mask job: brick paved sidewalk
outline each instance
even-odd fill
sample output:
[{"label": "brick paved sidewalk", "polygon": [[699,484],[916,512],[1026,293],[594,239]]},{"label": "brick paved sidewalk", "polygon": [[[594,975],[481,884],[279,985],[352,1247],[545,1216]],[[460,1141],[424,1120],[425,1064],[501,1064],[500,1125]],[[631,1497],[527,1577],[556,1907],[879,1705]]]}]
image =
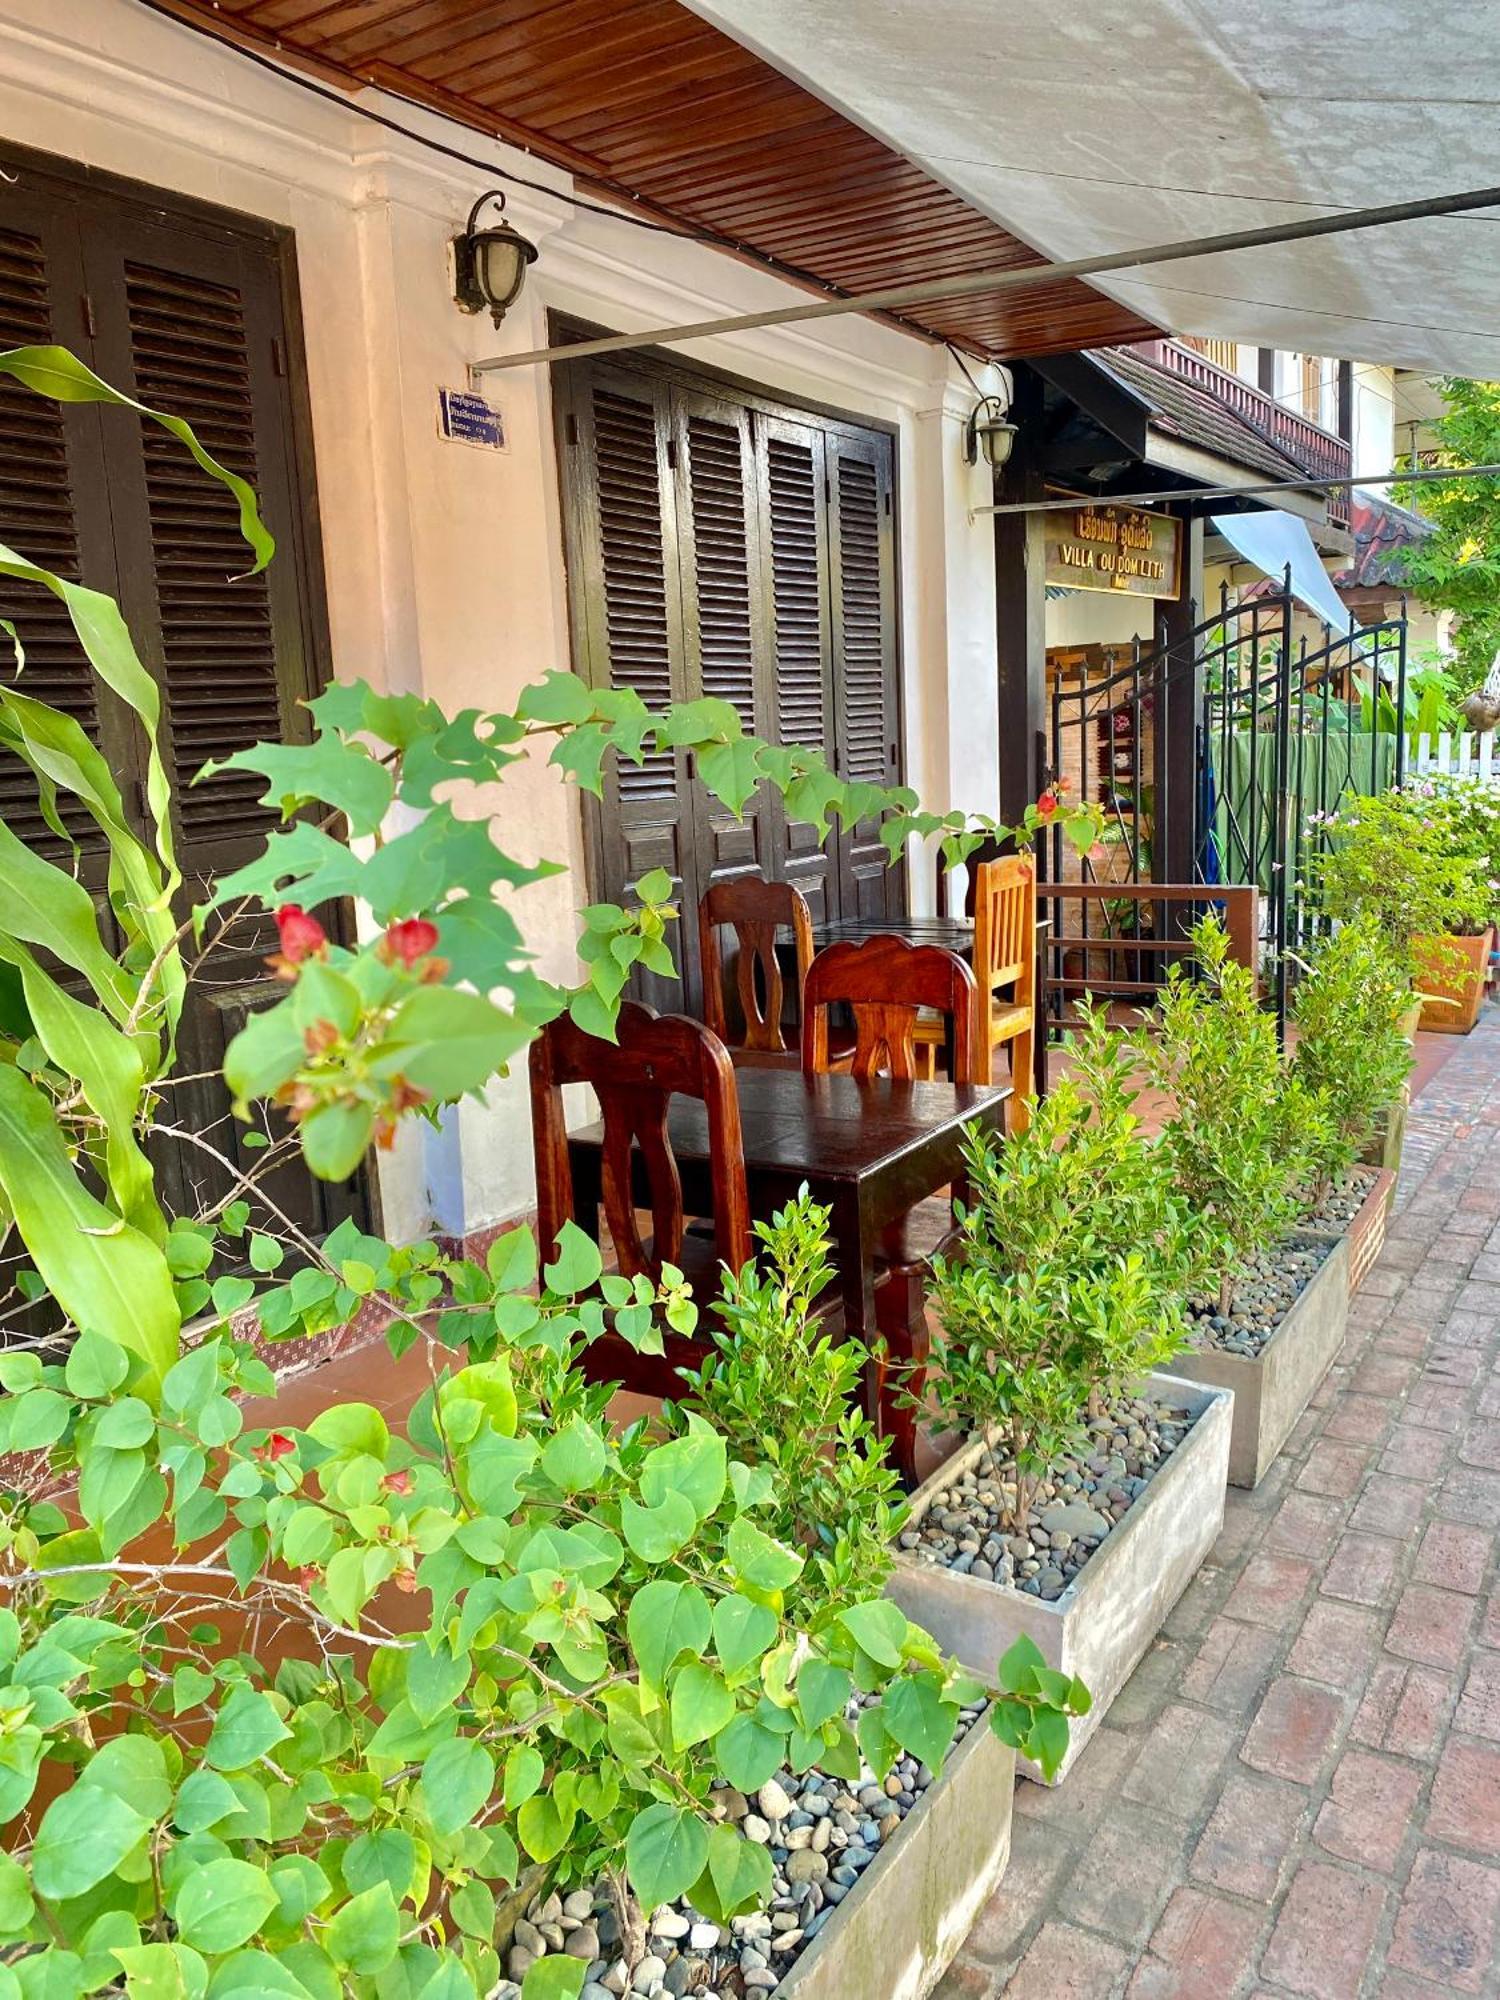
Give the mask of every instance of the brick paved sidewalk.
[{"label": "brick paved sidewalk", "polygon": [[1500,1518],[1500,1010],[1493,1008],[1426,1086],[1413,1111],[1391,1241],[1353,1306],[1347,1345],[1279,1461],[1253,1496],[1230,1491],[1225,1531],[1062,1790],[1019,1787],[1011,1867],[939,1990],[939,2000],[1228,2000],[1234,1996],[1361,2000],[1500,1994],[1500,1605],[1489,1604]]}]

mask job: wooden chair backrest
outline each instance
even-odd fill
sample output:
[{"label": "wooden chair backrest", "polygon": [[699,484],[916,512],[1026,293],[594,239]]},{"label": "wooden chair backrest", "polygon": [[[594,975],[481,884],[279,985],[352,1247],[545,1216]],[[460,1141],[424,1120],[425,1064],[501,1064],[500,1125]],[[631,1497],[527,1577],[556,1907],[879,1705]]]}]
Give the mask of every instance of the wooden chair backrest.
[{"label": "wooden chair backrest", "polygon": [[805,899],[793,885],[769,881],[757,874],[745,874],[714,883],[699,902],[699,929],[705,1025],[724,1042],[733,1040],[727,1020],[720,928],[733,928],[738,947],[735,981],[744,1030],[738,1045],[755,1052],[786,1053],[793,1049],[784,1032],[785,984],[776,949],[777,931],[784,927],[792,932],[799,995],[813,956],[811,913]]},{"label": "wooden chair backrest", "polygon": [[898,935],[881,933],[857,942],[841,941],[815,956],[804,983],[801,1050],[803,1072],[817,1075],[829,1071],[828,1008],[835,1004],[848,1004],[855,1019],[855,1043],[850,1072],[861,1079],[884,1074],[905,1082],[916,1078],[917,1064],[913,1032],[919,1009],[934,1009],[952,1019],[955,1081],[982,1082],[976,1015],[977,985],[969,966],[957,954],[935,945],[914,945]]},{"label": "wooden chair backrest", "polygon": [[1037,885],[1035,860],[1029,855],[1003,857],[980,864],[976,871],[974,973],[986,1004],[998,987],[1015,985],[1017,1004],[1027,1004],[1032,998],[1035,978]]},{"label": "wooden chair backrest", "polygon": [[[548,1254],[564,1222],[574,1219],[573,1190],[562,1091],[568,1083],[588,1083],[597,1095],[603,1127],[602,1186],[605,1218],[621,1273],[659,1278],[662,1262],[680,1262],[685,1221],[681,1180],[668,1132],[668,1106],[674,1093],[698,1099],[706,1106],[710,1142],[714,1229],[718,1255],[737,1272],[753,1253],[735,1071],[727,1049],[705,1026],[682,1015],[660,1016],[640,1003],[623,1002],[619,1008],[617,1046],[582,1031],[565,1016],[549,1024],[530,1048],[530,1072],[538,1205],[538,1238]],[[638,1226],[634,1196],[634,1164],[637,1151],[647,1179],[653,1239],[649,1252]]]}]

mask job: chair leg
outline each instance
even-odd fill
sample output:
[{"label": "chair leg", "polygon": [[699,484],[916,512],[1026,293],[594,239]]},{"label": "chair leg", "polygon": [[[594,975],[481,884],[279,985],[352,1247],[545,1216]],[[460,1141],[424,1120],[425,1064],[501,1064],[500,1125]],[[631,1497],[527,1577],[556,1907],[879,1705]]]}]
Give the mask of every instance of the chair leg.
[{"label": "chair leg", "polygon": [[1014,1094],[1010,1100],[1008,1130],[1018,1136],[1029,1128],[1034,1094],[1034,1028],[1026,1027],[1008,1043]]},{"label": "chair leg", "polygon": [[881,1347],[875,1357],[877,1421],[881,1435],[889,1441],[891,1460],[909,1484],[916,1484],[917,1401],[924,1390],[930,1346],[922,1274],[914,1269],[891,1271],[876,1291],[876,1318]]}]

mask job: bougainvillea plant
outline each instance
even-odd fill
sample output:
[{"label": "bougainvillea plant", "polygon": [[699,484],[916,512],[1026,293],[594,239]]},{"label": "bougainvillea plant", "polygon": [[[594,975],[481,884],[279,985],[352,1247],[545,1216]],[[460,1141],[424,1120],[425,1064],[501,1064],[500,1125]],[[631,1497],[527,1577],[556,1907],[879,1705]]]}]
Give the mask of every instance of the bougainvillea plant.
[{"label": "bougainvillea plant", "polygon": [[[75,720],[0,684],[0,743],[31,770],[48,823],[67,842],[59,796],[93,821],[109,857],[106,913],[69,870],[0,829],[8,892],[0,922],[0,1220],[14,1271],[0,1362],[0,1449],[17,1472],[0,1512],[0,1999],[124,1990],[148,2000],[271,1994],[481,1996],[498,1984],[496,1898],[526,1873],[612,1883],[627,1939],[642,1909],[682,1894],[726,1918],[764,1894],[768,1857],[717,1815],[713,1780],[753,1786],[781,1767],[884,1771],[903,1750],[938,1765],[974,1687],[886,1600],[855,1594],[808,1622],[797,1601],[806,1555],[773,1531],[783,1508],[772,1469],[748,1463],[699,1415],[619,1432],[577,1361],[605,1326],[647,1348],[698,1310],[670,1270],[659,1286],[603,1273],[597,1249],[574,1229],[540,1253],[524,1229],[501,1238],[481,1263],[340,1228],[315,1243],[275,1203],[273,1167],[296,1147],[325,1178],[349,1172],[373,1137],[487,1082],[560,1007],[607,1033],[626,970],[665,951],[668,885],[644,882],[638,909],[584,912],[584,985],[564,991],[534,977],[501,889],[536,878],[434,790],[498,777],[535,733],[555,734],[554,762],[596,780],[599,730],[666,734],[706,755],[731,748],[722,716],[637,716],[554,675],[511,716],[446,718],[432,704],[346,687],[320,698],[316,742],[243,753],[295,820],[215,901],[260,894],[276,915],[283,995],[235,1042],[228,1077],[246,1112],[279,1099],[293,1122],[247,1172],[172,1116],[174,1037],[202,952],[181,913],[155,688],[112,601],[0,549],[0,568],[60,596],[93,667],[137,717],[149,747],[148,833],[134,832],[110,769]],[[373,1305],[426,1384],[398,1432],[373,1402],[333,1402],[302,1423],[278,1416],[265,1343],[338,1326]],[[1078,1695],[1024,1652],[1007,1660],[990,1714],[1003,1738],[1054,1764]],[[55,397],[125,405],[165,424],[236,494],[257,565],[272,554],[249,493],[172,420],[129,403],[60,349],[0,354],[0,369]],[[167,1212],[146,1149],[163,1132],[212,1153],[236,1191],[197,1214]],[[588,1968],[560,1954],[527,1973],[526,2000],[573,2000]],[[367,941],[339,945],[317,909],[334,898],[361,902]],[[789,752],[788,791],[817,765]],[[735,753],[714,780],[735,791]]]}]

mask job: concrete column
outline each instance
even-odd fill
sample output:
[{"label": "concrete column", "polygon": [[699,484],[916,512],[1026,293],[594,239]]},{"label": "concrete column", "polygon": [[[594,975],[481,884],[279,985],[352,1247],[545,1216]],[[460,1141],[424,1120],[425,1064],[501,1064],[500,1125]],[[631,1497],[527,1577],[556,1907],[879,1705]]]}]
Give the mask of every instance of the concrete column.
[{"label": "concrete column", "polygon": [[[1040,790],[1041,736],[1045,726],[1045,612],[1044,557],[1041,513],[993,516],[998,719],[997,730],[1000,817],[1015,821]],[[1040,379],[1025,369],[1017,371],[1016,398],[1012,414],[1019,428],[1010,460],[995,481],[995,499],[1003,503],[1043,499],[1046,485],[1042,468],[1042,385]]]},{"label": "concrete column", "polygon": [[1197,728],[1202,702],[1202,671],[1193,653],[1192,630],[1205,616],[1203,563],[1204,522],[1200,515],[1183,522],[1182,588],[1177,599],[1163,602],[1159,608],[1158,640],[1168,648],[1161,685],[1155,735],[1156,832],[1152,867],[1156,878],[1174,883],[1193,880],[1197,774]]}]

